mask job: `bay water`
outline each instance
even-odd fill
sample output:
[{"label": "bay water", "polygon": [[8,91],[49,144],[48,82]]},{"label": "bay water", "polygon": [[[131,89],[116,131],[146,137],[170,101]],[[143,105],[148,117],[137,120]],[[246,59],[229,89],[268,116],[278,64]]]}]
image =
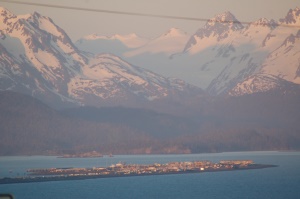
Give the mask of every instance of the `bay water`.
[{"label": "bay water", "polygon": [[79,167],[89,168],[94,167],[105,167],[120,162],[124,162],[128,164],[144,164],[163,163],[179,161],[195,161],[208,160],[214,162],[218,162],[221,160],[252,160],[256,163],[263,164],[271,164],[278,165],[278,167],[261,169],[217,172],[213,172],[167,175],[124,177],[116,178],[105,178],[82,180],[31,183],[17,184],[8,184],[0,185],[0,193],[12,193],[16,199],[52,199],[56,198],[61,199],[80,199],[85,198],[89,199],[112,198],[122,198],[126,199],[133,198],[221,198],[235,199],[239,198],[260,199],[295,199],[300,198],[300,152],[282,152],[270,151],[268,152],[239,152],[196,154],[172,155],[116,155],[112,157],[105,156],[101,158],[59,158],[52,156],[12,156],[0,157],[0,178],[7,177],[14,177],[27,175],[26,170],[36,168],[56,168]]}]

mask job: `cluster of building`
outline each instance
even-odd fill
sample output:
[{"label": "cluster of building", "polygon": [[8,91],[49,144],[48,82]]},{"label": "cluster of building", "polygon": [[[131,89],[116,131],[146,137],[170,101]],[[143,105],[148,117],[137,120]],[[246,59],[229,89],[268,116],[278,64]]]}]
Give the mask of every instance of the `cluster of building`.
[{"label": "cluster of building", "polygon": [[108,167],[79,168],[61,168],[39,169],[31,169],[27,171],[32,175],[37,175],[42,176],[46,175],[55,176],[104,176],[129,175],[163,174],[174,173],[197,172],[206,171],[210,171],[229,170],[233,169],[246,168],[253,164],[253,160],[228,160],[224,161],[220,161],[219,163],[213,163],[209,161],[178,162],[172,162],[164,164],[155,163],[150,165],[130,164],[120,163],[114,164]]}]

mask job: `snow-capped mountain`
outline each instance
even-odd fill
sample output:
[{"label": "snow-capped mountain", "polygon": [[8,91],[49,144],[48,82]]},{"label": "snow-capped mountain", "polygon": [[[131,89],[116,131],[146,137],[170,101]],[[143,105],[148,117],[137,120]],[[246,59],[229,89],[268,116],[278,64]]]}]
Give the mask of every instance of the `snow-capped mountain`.
[{"label": "snow-capped mountain", "polygon": [[283,91],[288,91],[293,90],[300,87],[300,30],[296,35],[292,34],[285,39],[281,45],[277,49],[270,53],[264,61],[259,72],[256,74],[250,76],[245,79],[237,84],[228,94],[234,96],[240,95],[279,89]]},{"label": "snow-capped mountain", "polygon": [[[208,92],[214,95],[225,93],[235,87],[238,83],[242,83],[247,78],[258,73],[268,74],[299,84],[299,80],[297,72],[299,67],[299,61],[300,57],[299,50],[299,42],[298,33],[299,29],[286,25],[294,25],[299,26],[299,8],[290,10],[286,17],[277,22],[263,18],[256,21],[244,27],[232,15],[227,12],[208,21],[206,25],[202,28],[191,38],[186,47],[184,52],[185,56],[191,55],[195,57],[199,56],[197,69],[201,69],[200,73],[204,76],[210,74],[211,79],[206,82],[210,82],[207,88]],[[219,21],[223,18],[226,23],[220,25],[217,23],[211,23],[211,21]],[[227,21],[233,21],[232,23]]]},{"label": "snow-capped mountain", "polygon": [[[160,74],[180,78],[192,84],[205,89],[213,95],[217,95],[226,93],[232,89],[239,83],[241,83],[249,77],[256,74],[261,74],[272,75],[294,83],[300,84],[299,73],[299,64],[300,60],[299,49],[299,39],[300,13],[299,8],[289,10],[286,17],[277,21],[264,18],[259,19],[251,23],[242,23],[229,11],[219,14],[207,21],[207,23],[189,38],[183,31],[174,28],[157,38],[149,41],[143,45],[135,49],[131,49],[124,47],[121,54],[127,60],[136,65],[141,65],[146,68]],[[115,44],[111,52],[119,53],[120,48]],[[82,49],[81,45],[77,46]]]},{"label": "snow-capped mountain", "polygon": [[190,38],[182,54],[174,56],[174,59],[179,63],[182,59],[193,62],[186,63],[190,67],[185,67],[185,72],[188,72],[192,74],[198,74],[192,80],[194,84],[207,89],[213,95],[224,92],[229,87],[234,86],[234,84],[240,81],[245,77],[257,71],[267,53],[263,50],[259,49],[264,39],[264,34],[270,32],[273,27],[268,25],[261,26],[261,23],[267,23],[266,19],[261,19],[245,27],[229,12],[226,12],[211,19]]},{"label": "snow-capped mountain", "polygon": [[189,37],[188,34],[181,30],[176,28],[172,28],[157,38],[152,40],[145,45],[138,48],[130,51],[124,54],[127,57],[132,57],[137,56],[143,54],[157,54],[161,53],[167,55],[165,56],[169,56],[175,53],[180,52],[185,44]]},{"label": "snow-capped mountain", "polygon": [[110,36],[104,36],[96,34],[94,34],[88,35],[82,38],[75,42],[75,45],[81,50],[89,52],[96,54],[103,53],[112,53],[118,56],[123,57],[124,53],[125,53],[133,49],[138,48],[145,45],[149,42],[149,39],[144,38],[140,37],[133,33],[134,34],[124,35],[120,35],[118,34]]},{"label": "snow-capped mountain", "polygon": [[295,9],[290,9],[285,18],[279,20],[280,23],[285,24],[293,25],[298,24],[300,23],[300,17],[299,19],[300,13],[300,8],[296,7]]},{"label": "snow-capped mountain", "polygon": [[[159,74],[169,77],[177,78],[179,77],[173,69],[178,65],[182,66],[181,62],[173,61],[171,55],[181,52],[190,36],[185,32],[177,28],[171,28],[163,34],[156,38],[150,41],[145,45],[135,49],[129,51],[124,54],[125,59],[136,65],[141,65],[146,68]],[[186,78],[186,81],[190,79]],[[182,75],[180,79],[182,79]]]},{"label": "snow-capped mountain", "polygon": [[[1,90],[15,90],[32,95],[50,103],[60,101],[64,103],[90,104],[111,103],[139,100],[151,100],[169,97],[175,93],[192,93],[193,89],[197,89],[179,80],[175,80],[162,77],[161,75],[179,78],[207,90],[212,95],[231,93],[237,88],[257,88],[257,92],[264,91],[257,85],[253,87],[250,80],[257,74],[261,77],[274,77],[300,85],[300,30],[300,9],[296,8],[289,11],[286,17],[277,21],[261,18],[256,21],[245,25],[239,22],[232,13],[227,12],[217,15],[211,19],[191,37],[181,30],[173,28],[157,38],[151,40],[142,38],[134,34],[126,35],[100,36],[95,34],[87,36],[81,39],[74,45],[65,32],[49,18],[36,13],[18,16],[1,7],[0,12],[0,38]],[[123,60],[128,60],[135,65],[140,65],[147,69],[142,69],[127,63]]]},{"label": "snow-capped mountain", "polygon": [[[152,39],[143,39],[132,34],[131,38],[136,38],[133,40],[131,40],[130,45],[128,43],[124,42],[124,38],[129,36],[117,36],[117,35],[109,37],[101,36],[93,34],[80,39],[76,43],[76,45],[80,50],[96,53],[110,52],[121,57],[126,60],[135,65],[141,66],[162,75],[169,77],[176,77],[176,75],[172,69],[174,65],[182,65],[178,62],[173,61],[169,58],[173,54],[180,53],[186,44],[190,36],[185,32],[177,28],[172,28],[167,31],[156,38]],[[131,45],[134,43],[139,45]]]},{"label": "snow-capped mountain", "polygon": [[40,99],[49,104],[55,107],[67,104],[95,105],[100,106],[105,104],[118,105],[125,104],[129,102],[134,103],[141,101],[152,101],[157,99],[170,98],[190,93],[201,92],[201,90],[189,85],[182,81],[169,79],[144,69],[131,65],[118,57],[111,54],[93,54],[79,51],[69,38],[66,33],[49,18],[36,13],[21,16],[17,16],[2,7],[0,10],[0,47],[1,51],[0,58],[0,72],[1,90],[12,90],[28,94]]},{"label": "snow-capped mountain", "polygon": [[135,34],[125,35],[121,35],[117,34],[112,36],[103,36],[95,34],[89,35],[82,38],[75,42],[75,45],[80,49],[84,51],[95,53],[111,53],[115,54],[124,58],[128,58],[141,55],[142,54],[156,54],[160,53],[165,54],[168,56],[175,53],[182,51],[182,50],[188,39],[189,35],[183,31],[176,28],[172,28],[166,32],[158,37],[154,39],[148,39],[140,37]]},{"label": "snow-capped mountain", "polygon": [[1,35],[0,44],[2,47],[2,51],[0,63],[1,67],[1,80],[8,82],[4,85],[1,85],[1,90],[5,90],[9,89],[23,92],[44,100],[50,103],[58,100],[73,103],[73,100],[66,95],[68,89],[66,83],[75,75],[80,71],[81,66],[87,63],[87,59],[81,55],[64,31],[60,27],[56,26],[50,18],[42,16],[36,12],[28,15],[16,16],[4,8],[0,8],[0,18],[1,24],[0,29]]},{"label": "snow-capped mountain", "polygon": [[188,85],[184,81],[176,79],[169,79],[142,68],[134,66],[111,54],[98,54],[89,56],[89,64],[82,67],[82,75],[72,78],[68,84],[69,94],[72,98],[76,99],[83,103],[101,106],[101,104],[126,104],[132,104],[142,100],[145,101],[150,101],[158,99],[169,98],[182,94],[189,95],[201,91],[195,87]]},{"label": "snow-capped mountain", "polygon": [[300,30],[295,34],[291,34],[283,41],[281,45],[268,55],[267,57],[262,64],[261,72],[267,74],[271,74],[292,82],[299,84],[300,84]]},{"label": "snow-capped mountain", "polygon": [[276,76],[263,74],[257,74],[250,76],[243,81],[243,82],[239,83],[232,89],[228,92],[230,96],[240,96],[248,94],[258,93],[262,93],[268,91],[278,90],[282,92],[283,93],[292,91],[296,89],[297,89],[299,93],[300,85],[287,81]]},{"label": "snow-capped mountain", "polygon": [[184,49],[184,52],[188,52],[191,54],[195,54],[209,46],[213,46],[217,44],[219,42],[229,37],[235,32],[240,30],[243,29],[243,25],[237,20],[233,14],[227,11],[221,14],[216,15],[215,17],[209,20],[208,21],[203,28],[200,28],[189,40],[186,45]]}]

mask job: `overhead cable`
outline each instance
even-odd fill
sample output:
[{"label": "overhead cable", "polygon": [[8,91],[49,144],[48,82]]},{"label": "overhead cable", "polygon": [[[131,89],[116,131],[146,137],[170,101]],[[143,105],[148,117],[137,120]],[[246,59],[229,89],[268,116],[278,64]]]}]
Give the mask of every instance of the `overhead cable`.
[{"label": "overhead cable", "polygon": [[[17,4],[46,7],[55,8],[72,10],[85,11],[91,12],[106,13],[111,14],[126,15],[135,16],[150,17],[159,18],[172,19],[183,20],[196,21],[200,21],[204,22],[211,21],[210,19],[180,16],[161,15],[153,14],[138,13],[132,12],[119,11],[109,10],[100,9],[86,8],[76,7],[60,5],[46,4],[29,2],[25,2],[9,0],[0,0],[0,2],[12,3]],[[281,26],[293,28],[300,28],[300,26],[299,25],[281,24],[275,24],[271,23],[269,24],[261,24],[264,25],[277,26]],[[216,21],[214,22],[221,23],[237,23],[246,24],[248,25],[252,23],[250,22],[230,21]]]}]

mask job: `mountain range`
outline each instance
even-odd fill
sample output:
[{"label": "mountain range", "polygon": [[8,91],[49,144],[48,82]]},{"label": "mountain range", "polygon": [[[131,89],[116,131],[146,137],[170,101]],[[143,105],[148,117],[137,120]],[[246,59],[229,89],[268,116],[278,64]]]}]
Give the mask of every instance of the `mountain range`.
[{"label": "mountain range", "polygon": [[[203,88],[209,95],[238,95],[266,91],[287,81],[295,87],[300,83],[300,44],[300,12],[299,8],[291,9],[286,16],[278,21],[270,20],[263,18],[251,23],[245,24],[240,23],[232,13],[226,12],[217,15],[191,36],[179,29],[173,28],[155,39],[144,39],[135,34],[125,35],[103,36],[95,34],[89,35],[79,40],[73,44],[68,35],[49,18],[36,13],[21,16],[17,16],[2,7],[0,13],[2,23],[0,28],[1,68],[1,90],[12,90],[31,95],[56,107],[88,105],[94,106],[113,105],[143,105],[151,101],[164,99],[182,101],[182,96],[187,98],[203,95]],[[148,70],[129,63],[124,60],[137,63]]]},{"label": "mountain range", "polygon": [[10,90],[20,92],[31,95],[55,107],[88,105],[92,106],[115,105],[136,105],[167,98],[172,99],[182,96],[194,96],[202,93],[202,90],[194,86],[190,85],[179,79],[173,78],[167,78],[148,70],[130,64],[119,57],[109,53],[93,54],[80,51],[72,42],[66,33],[49,18],[36,13],[20,16],[16,16],[4,8],[0,8],[0,19],[1,23],[0,32],[1,36],[0,43],[1,52],[0,59],[1,90]]},{"label": "mountain range", "polygon": [[[129,47],[125,49],[121,52],[117,51],[120,47],[116,45],[110,52],[115,53],[134,64],[140,65],[144,67],[166,76],[173,76],[182,79],[207,91],[212,95],[233,94],[232,89],[236,90],[238,85],[245,85],[250,77],[257,75],[261,78],[266,75],[265,82],[270,74],[280,79],[277,81],[285,80],[296,84],[300,84],[299,73],[300,69],[299,38],[300,32],[299,28],[300,24],[300,9],[296,8],[288,11],[287,15],[278,21],[262,18],[250,23],[241,23],[233,14],[228,11],[217,15],[210,20],[194,34],[190,36],[180,30],[173,28],[160,36],[147,42],[142,43],[141,46]],[[105,45],[102,44],[110,41],[101,36],[101,39],[88,37],[88,39],[82,38],[74,44],[80,49],[96,53],[102,51]],[[248,90],[243,93],[249,93],[260,92],[260,90]],[[97,42],[98,48],[89,47],[95,42]],[[116,38],[115,40],[124,45],[123,40]],[[136,41],[142,38],[136,37]]]},{"label": "mountain range", "polygon": [[73,43],[65,31],[49,18],[38,13],[17,16],[4,8],[0,8],[0,128],[2,138],[0,142],[0,155],[27,154],[56,154],[84,152],[96,150],[107,153],[191,153],[248,150],[299,150],[300,88],[300,8],[291,9],[284,18],[276,21],[263,18],[251,23],[240,23],[230,11],[217,15],[191,36],[181,30],[174,28],[154,39],[141,38],[135,34],[106,36],[96,34],[88,35]]}]

